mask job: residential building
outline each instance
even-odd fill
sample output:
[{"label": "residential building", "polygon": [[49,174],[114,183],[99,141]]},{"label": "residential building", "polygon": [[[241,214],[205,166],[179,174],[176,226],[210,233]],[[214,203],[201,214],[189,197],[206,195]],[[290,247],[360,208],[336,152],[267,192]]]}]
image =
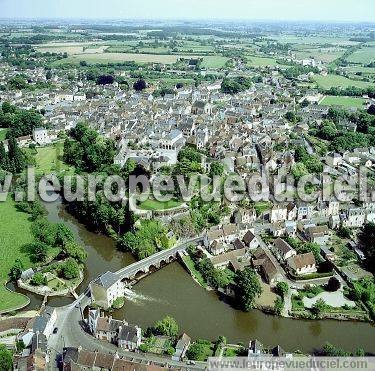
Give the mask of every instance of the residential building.
[{"label": "residential building", "polygon": [[287,260],[287,263],[289,267],[294,273],[298,275],[302,275],[316,272],[317,271],[315,258],[312,252],[308,252],[310,253],[307,253],[295,255],[291,257]]}]

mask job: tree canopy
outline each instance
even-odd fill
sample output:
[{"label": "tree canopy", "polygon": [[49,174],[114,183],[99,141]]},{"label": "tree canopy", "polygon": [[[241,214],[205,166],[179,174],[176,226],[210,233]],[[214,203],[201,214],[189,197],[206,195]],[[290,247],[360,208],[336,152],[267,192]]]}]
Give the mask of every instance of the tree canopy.
[{"label": "tree canopy", "polygon": [[254,307],[256,297],[261,295],[262,289],[260,284],[259,279],[256,273],[252,268],[247,267],[242,271],[238,272],[235,277],[236,290],[235,290],[237,302],[244,311],[248,311]]}]

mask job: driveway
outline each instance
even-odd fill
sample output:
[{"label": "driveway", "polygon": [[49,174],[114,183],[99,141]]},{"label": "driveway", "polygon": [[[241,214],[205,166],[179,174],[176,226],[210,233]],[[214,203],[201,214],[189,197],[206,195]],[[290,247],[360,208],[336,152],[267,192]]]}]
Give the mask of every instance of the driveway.
[{"label": "driveway", "polygon": [[346,305],[351,307],[355,307],[356,303],[345,298],[342,291],[337,291],[335,292],[324,292],[319,294],[311,299],[306,297],[303,298],[303,303],[306,308],[311,308],[319,299],[323,299],[324,300],[326,304],[330,305],[332,307],[338,308],[343,306]]}]

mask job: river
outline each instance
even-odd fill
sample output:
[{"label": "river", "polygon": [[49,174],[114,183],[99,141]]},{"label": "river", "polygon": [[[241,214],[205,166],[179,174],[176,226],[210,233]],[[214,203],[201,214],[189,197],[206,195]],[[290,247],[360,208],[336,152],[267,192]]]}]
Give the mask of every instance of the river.
[{"label": "river", "polygon": [[[135,294],[128,300],[123,308],[113,313],[114,317],[146,328],[166,315],[172,315],[180,325],[180,330],[185,332],[194,339],[199,338],[215,339],[220,335],[225,335],[230,342],[247,344],[250,339],[257,339],[268,347],[279,345],[288,352],[298,350],[309,352],[320,347],[328,341],[349,351],[353,351],[358,347],[362,347],[367,351],[375,353],[375,327],[367,323],[343,322],[328,320],[321,321],[311,320],[297,320],[267,315],[255,309],[247,313],[234,309],[224,301],[220,301],[215,293],[204,290],[195,282],[179,263],[175,262],[140,281],[133,289]],[[107,270],[115,271],[135,261],[130,254],[117,251],[114,241],[107,237],[90,232],[73,217],[65,211],[60,201],[46,204],[49,220],[56,222],[64,222],[73,230],[78,240],[87,249],[88,257],[84,283],[77,290],[80,294],[91,280]],[[48,304],[54,306],[61,306],[73,301],[69,298],[50,298]],[[37,308],[41,302],[41,297],[27,293],[31,300],[29,308]]]}]

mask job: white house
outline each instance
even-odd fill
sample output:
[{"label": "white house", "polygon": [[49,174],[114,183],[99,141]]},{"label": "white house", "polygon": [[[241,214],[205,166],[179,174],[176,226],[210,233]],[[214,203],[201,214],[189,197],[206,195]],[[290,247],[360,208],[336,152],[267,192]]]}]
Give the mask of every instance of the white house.
[{"label": "white house", "polygon": [[245,245],[251,249],[255,249],[259,246],[259,242],[256,237],[251,230],[247,231],[243,238]]},{"label": "white house", "polygon": [[287,263],[289,267],[294,273],[298,275],[302,275],[316,272],[317,271],[315,258],[312,252],[308,252],[310,253],[306,253],[292,256],[287,261]]},{"label": "white house", "polygon": [[41,145],[49,144],[51,141],[51,139],[48,133],[47,129],[43,128],[35,128],[33,131],[33,140],[37,143]]},{"label": "white house", "polygon": [[115,300],[119,297],[124,297],[124,283],[119,280],[117,275],[113,273],[108,271],[102,275],[94,281],[90,283],[90,287],[92,303],[100,306],[106,309],[110,308]]},{"label": "white house", "polygon": [[342,225],[343,227],[354,228],[359,228],[363,226],[365,224],[366,220],[366,213],[364,209],[360,208],[349,208],[343,216],[342,221]]},{"label": "white house", "polygon": [[284,221],[287,220],[288,212],[288,210],[286,206],[278,205],[274,205],[271,210],[270,213],[270,221],[271,223],[275,223],[280,221]]},{"label": "white house", "polygon": [[137,326],[128,325],[124,325],[119,327],[119,329],[117,342],[119,347],[124,349],[131,350],[136,350],[141,344],[141,328]]},{"label": "white house", "polygon": [[274,249],[279,258],[283,260],[287,260],[293,256],[297,255],[297,253],[287,242],[280,238],[277,238],[274,242]]}]

